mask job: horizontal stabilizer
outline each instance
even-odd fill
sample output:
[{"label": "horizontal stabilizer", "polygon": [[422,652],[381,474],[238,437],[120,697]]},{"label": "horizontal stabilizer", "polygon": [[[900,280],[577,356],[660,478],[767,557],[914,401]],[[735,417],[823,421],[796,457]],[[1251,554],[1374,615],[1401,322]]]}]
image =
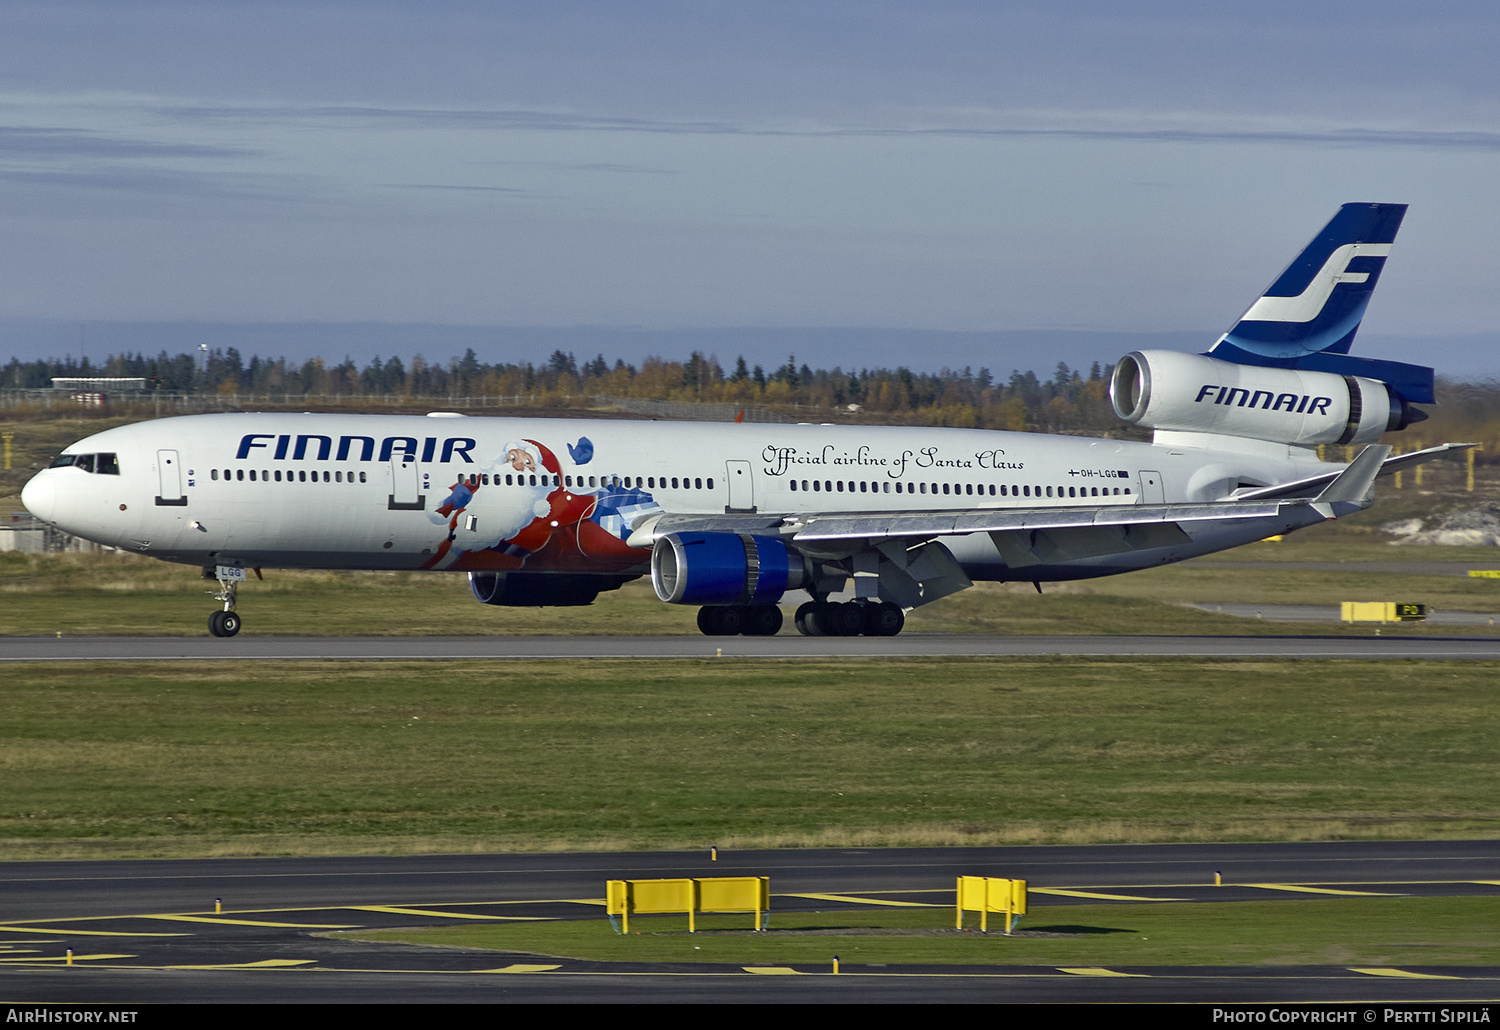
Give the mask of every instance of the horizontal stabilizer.
[{"label": "horizontal stabilizer", "polygon": [[1345,469],[1316,496],[1311,505],[1329,520],[1369,507],[1373,500],[1373,487],[1384,460],[1391,451],[1391,446],[1374,444],[1365,447]]},{"label": "horizontal stabilizer", "polygon": [[[1335,480],[1341,473],[1336,470],[1289,482],[1240,491],[1233,495],[1233,499],[1241,501],[1281,498],[1314,497],[1327,485]],[[1381,464],[1379,476],[1388,476],[1412,467],[1442,458],[1453,456],[1458,452],[1478,445],[1470,443],[1447,443],[1404,454],[1387,456]]]}]

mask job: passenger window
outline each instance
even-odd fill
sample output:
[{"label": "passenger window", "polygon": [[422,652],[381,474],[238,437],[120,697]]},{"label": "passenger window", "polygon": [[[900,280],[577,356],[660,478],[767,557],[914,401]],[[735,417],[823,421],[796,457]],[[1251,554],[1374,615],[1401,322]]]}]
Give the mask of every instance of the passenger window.
[{"label": "passenger window", "polygon": [[217,469],[211,469],[211,479],[215,481],[219,480],[219,473]]},{"label": "passenger window", "polygon": [[363,470],[359,474],[359,483],[366,483],[366,474]]}]

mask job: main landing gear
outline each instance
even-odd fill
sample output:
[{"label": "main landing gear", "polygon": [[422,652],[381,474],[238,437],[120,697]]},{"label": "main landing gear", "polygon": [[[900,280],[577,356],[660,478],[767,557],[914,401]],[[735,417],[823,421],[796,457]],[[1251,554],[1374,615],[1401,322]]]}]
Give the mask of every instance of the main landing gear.
[{"label": "main landing gear", "polygon": [[[795,624],[799,633],[808,636],[896,636],[904,627],[904,612],[900,606],[888,602],[864,601],[837,603],[814,601],[800,605],[795,614]],[[709,636],[772,636],[780,631],[784,618],[776,605],[728,605],[701,607],[697,619],[699,630]]]},{"label": "main landing gear", "polygon": [[799,632],[807,636],[896,636],[904,626],[904,612],[900,606],[888,602],[874,601],[839,603],[812,601],[803,604],[797,609],[794,622]]},{"label": "main landing gear", "polygon": [[775,604],[755,605],[706,606],[700,609],[697,619],[699,630],[706,635],[715,636],[745,635],[750,636],[770,636],[778,633],[783,623],[782,613]]},{"label": "main landing gear", "polygon": [[238,584],[246,579],[246,571],[242,568],[227,566],[217,566],[211,570],[205,566],[203,578],[215,578],[218,583],[218,590],[208,592],[217,601],[223,604],[223,609],[212,613],[208,621],[209,631],[216,637],[233,637],[240,631],[242,623],[240,617],[234,609],[236,601]]}]

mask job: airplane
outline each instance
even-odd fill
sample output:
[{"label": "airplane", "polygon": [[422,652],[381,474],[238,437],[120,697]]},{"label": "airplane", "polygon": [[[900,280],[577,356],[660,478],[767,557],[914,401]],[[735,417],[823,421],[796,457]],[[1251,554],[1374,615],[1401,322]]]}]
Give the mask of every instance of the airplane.
[{"label": "airplane", "polygon": [[[1154,433],[1148,442],[967,429],[473,417],[440,410],[423,415],[224,413],[165,418],[112,429],[78,441],[24,487],[23,503],[35,516],[73,535],[164,560],[201,566],[219,585],[209,631],[224,638],[240,632],[237,587],[261,567],[461,572],[479,602],[496,606],[571,607],[646,575],[663,603],[698,606],[698,626],[706,635],[772,635],[783,627],[782,596],[805,590],[793,622],[803,635],[895,635],[910,610],[984,581],[1056,582],[1113,575],[1184,560],[1314,525],[1371,506],[1375,480],[1467,444],[1446,444],[1395,457],[1378,439],[1428,417],[1417,405],[1434,403],[1433,369],[1348,354],[1406,209],[1406,204],[1346,204],[1206,354],[1142,349],[1115,365],[1109,395],[1120,419]],[[1324,445],[1363,446],[1348,464],[1319,460]]]}]

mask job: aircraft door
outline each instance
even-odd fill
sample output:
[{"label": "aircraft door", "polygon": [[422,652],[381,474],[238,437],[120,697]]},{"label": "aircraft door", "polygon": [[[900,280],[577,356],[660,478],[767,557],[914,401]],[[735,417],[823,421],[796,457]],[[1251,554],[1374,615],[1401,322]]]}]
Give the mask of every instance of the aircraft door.
[{"label": "aircraft door", "polygon": [[388,510],[425,510],[425,498],[420,490],[420,480],[418,466],[414,455],[409,457],[405,455],[398,456],[393,454],[390,462],[389,477],[391,488],[388,501]]},{"label": "aircraft door", "polygon": [[1140,473],[1140,491],[1143,503],[1152,504],[1165,504],[1163,477],[1159,471],[1143,470]]},{"label": "aircraft door", "polygon": [[750,461],[726,461],[726,477],[729,495],[726,512],[752,512],[756,510],[752,467]]},{"label": "aircraft door", "polygon": [[159,491],[154,502],[159,506],[186,506],[187,500],[182,488],[182,477],[178,452],[174,450],[157,450],[157,462],[159,478]]}]

